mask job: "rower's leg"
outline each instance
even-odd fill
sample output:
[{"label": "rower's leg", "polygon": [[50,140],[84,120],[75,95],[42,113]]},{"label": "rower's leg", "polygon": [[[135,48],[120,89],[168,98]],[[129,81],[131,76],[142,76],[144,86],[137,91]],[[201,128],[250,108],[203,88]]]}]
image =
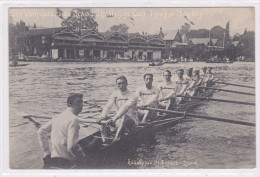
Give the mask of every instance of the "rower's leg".
[{"label": "rower's leg", "polygon": [[108,127],[106,125],[102,124],[101,127],[101,137],[103,142],[105,143],[107,139],[108,135]]},{"label": "rower's leg", "polygon": [[147,118],[148,118],[149,114],[150,111],[146,110],[143,112],[145,112],[141,122],[146,122]]},{"label": "rower's leg", "polygon": [[173,98],[169,100],[169,102],[166,107],[166,110],[171,110],[174,106],[176,103],[176,102],[175,98]]}]

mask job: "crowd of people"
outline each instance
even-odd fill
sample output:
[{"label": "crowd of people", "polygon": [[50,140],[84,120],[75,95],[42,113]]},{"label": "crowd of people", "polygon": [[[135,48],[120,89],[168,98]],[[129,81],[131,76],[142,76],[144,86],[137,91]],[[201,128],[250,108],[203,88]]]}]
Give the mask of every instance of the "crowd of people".
[{"label": "crowd of people", "polygon": [[[167,109],[172,109],[173,107],[182,103],[184,97],[177,97],[180,96],[195,96],[199,93],[205,91],[200,87],[209,87],[213,85],[214,75],[212,72],[212,67],[202,67],[202,74],[200,74],[200,70],[187,69],[185,76],[183,69],[178,69],[176,72],[177,77],[173,79],[171,71],[165,70],[162,74],[164,80],[156,86],[153,85],[153,74],[148,73],[143,76],[144,81],[144,85],[136,90],[136,92],[132,92],[127,89],[128,83],[126,76],[121,76],[116,79],[117,88],[111,95],[100,116],[97,120],[97,123],[101,124],[101,136],[104,146],[108,145],[106,140],[111,139],[109,132],[113,132],[113,141],[118,141],[123,134],[128,134],[134,131],[138,126],[140,124],[151,121],[156,118],[156,112],[142,109],[148,107]],[[44,125],[38,130],[38,138],[44,154],[44,168],[48,168],[51,164],[62,168],[67,168],[71,167],[77,154],[84,155],[84,154],[79,145],[77,145],[79,133],[79,121],[77,118],[78,114],[82,111],[83,101],[83,95],[76,93],[69,96],[67,100],[67,104],[68,108],[62,113],[55,117]],[[111,118],[108,115],[114,106],[116,110],[116,114]],[[106,124],[102,124],[100,123],[106,119]],[[49,146],[49,140],[51,140],[51,149]]]}]

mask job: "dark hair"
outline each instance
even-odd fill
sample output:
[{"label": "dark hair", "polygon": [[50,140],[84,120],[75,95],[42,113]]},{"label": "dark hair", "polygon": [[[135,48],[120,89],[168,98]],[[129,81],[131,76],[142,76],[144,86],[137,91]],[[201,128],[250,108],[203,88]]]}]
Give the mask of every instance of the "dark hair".
[{"label": "dark hair", "polygon": [[184,71],[183,69],[179,69],[175,72],[177,73],[179,71],[183,72],[182,73],[183,75]]},{"label": "dark hair", "polygon": [[116,78],[116,82],[117,84],[117,80],[121,79],[125,80],[126,84],[128,83],[126,77],[124,76],[120,76]]},{"label": "dark hair", "polygon": [[199,74],[201,72],[198,70],[194,70],[193,74],[194,72],[194,76],[195,74]]},{"label": "dark hair", "polygon": [[164,73],[167,72],[170,74],[171,77],[171,72],[169,70],[165,70],[163,73],[163,77],[164,75]]},{"label": "dark hair", "polygon": [[147,74],[144,74],[143,78],[145,79],[146,76],[149,75],[153,78],[153,74],[149,73],[145,73]]},{"label": "dark hair", "polygon": [[76,98],[81,98],[82,99],[83,98],[83,94],[79,93],[72,93],[68,96],[67,101],[67,106],[70,107]]}]

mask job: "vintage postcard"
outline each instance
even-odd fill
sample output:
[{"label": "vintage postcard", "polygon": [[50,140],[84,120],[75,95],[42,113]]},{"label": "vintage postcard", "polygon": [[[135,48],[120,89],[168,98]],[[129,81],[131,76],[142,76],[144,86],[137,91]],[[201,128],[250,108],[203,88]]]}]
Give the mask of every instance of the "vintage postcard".
[{"label": "vintage postcard", "polygon": [[9,170],[39,170],[38,172],[48,173],[54,170],[102,170],[106,169],[121,170],[132,170],[136,172],[141,169],[152,170],[185,170],[189,169],[198,170],[235,170],[244,169],[255,176],[257,167],[256,144],[256,40],[256,6],[198,7],[85,7],[74,5],[70,7],[8,7],[8,22],[3,22],[8,28],[8,74],[9,110],[8,135],[9,141],[8,166]]}]

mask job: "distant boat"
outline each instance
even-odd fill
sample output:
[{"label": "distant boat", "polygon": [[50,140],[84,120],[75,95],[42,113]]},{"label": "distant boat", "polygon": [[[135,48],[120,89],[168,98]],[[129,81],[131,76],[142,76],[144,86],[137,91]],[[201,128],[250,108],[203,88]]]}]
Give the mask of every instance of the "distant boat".
[{"label": "distant boat", "polygon": [[163,62],[156,63],[152,62],[153,63],[149,63],[149,66],[160,66],[164,64]]},{"label": "distant boat", "polygon": [[9,64],[10,67],[15,67],[22,66],[26,66],[30,64],[20,64],[16,61],[11,61]]}]

